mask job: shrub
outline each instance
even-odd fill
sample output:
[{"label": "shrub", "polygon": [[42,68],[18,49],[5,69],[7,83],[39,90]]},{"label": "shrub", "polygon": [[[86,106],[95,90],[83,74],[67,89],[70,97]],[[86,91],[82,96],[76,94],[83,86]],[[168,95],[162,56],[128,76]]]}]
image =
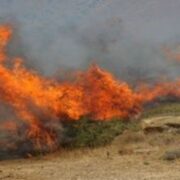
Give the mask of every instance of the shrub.
[{"label": "shrub", "polygon": [[64,137],[63,146],[65,147],[69,147],[73,148],[78,147],[94,147],[103,146],[110,143],[115,137],[122,133],[125,128],[126,128],[128,123],[118,119],[114,119],[110,121],[95,121],[90,119],[86,117],[82,117],[79,121],[64,122],[63,124],[64,128]]}]

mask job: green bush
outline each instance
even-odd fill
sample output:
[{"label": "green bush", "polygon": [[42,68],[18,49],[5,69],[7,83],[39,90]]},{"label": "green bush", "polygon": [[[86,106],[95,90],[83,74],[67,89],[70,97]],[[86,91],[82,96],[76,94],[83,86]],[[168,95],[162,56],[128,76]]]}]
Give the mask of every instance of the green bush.
[{"label": "green bush", "polygon": [[[115,119],[108,121],[96,121],[88,118],[88,117],[84,117],[77,121],[64,121],[63,124],[64,130],[64,134],[62,144],[63,147],[73,148],[90,147],[94,147],[103,146],[108,144],[112,142],[115,137],[119,135],[126,129],[133,131],[138,131],[140,130],[139,121],[137,120],[131,120],[131,121],[119,119]],[[180,115],[180,103],[159,103],[153,107],[145,108],[144,113],[143,112],[140,118],[144,118],[151,117],[161,115]]]},{"label": "green bush", "polygon": [[124,129],[126,129],[128,123],[118,119],[119,120],[115,119],[110,121],[95,121],[90,119],[86,117],[84,117],[80,119],[81,120],[70,122],[65,122],[63,123],[64,129],[64,137],[63,146],[65,147],[69,147],[73,148],[78,147],[94,147],[103,146],[110,143],[115,137],[122,133]]}]

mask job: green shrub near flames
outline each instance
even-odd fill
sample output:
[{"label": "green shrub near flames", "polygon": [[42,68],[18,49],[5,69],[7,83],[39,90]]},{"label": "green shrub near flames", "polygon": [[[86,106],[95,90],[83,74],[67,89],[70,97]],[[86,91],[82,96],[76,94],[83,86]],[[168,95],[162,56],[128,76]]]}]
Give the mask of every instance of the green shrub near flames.
[{"label": "green shrub near flames", "polygon": [[137,128],[135,124],[135,123],[124,121],[120,119],[114,119],[110,121],[95,121],[90,119],[86,117],[82,117],[79,121],[74,121],[70,123],[65,122],[64,124],[63,122],[64,128],[64,137],[63,146],[66,147],[74,148],[87,147],[92,147],[90,148],[107,145],[112,142],[113,139],[117,136],[123,133],[124,130],[130,128],[135,130]]}]

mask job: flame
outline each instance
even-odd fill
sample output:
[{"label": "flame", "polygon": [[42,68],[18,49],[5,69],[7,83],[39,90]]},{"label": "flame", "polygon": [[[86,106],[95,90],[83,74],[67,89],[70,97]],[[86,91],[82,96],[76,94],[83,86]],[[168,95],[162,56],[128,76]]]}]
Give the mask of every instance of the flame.
[{"label": "flame", "polygon": [[11,28],[7,26],[0,26],[0,62],[4,60],[5,60],[6,56],[5,52],[5,48],[9,39],[10,39],[12,32]]},{"label": "flame", "polygon": [[[10,59],[6,53],[6,46],[10,39],[13,30],[7,26],[0,26],[0,103],[5,103],[14,109],[17,119],[26,125],[24,134],[27,139],[31,141],[35,149],[41,149],[45,147],[52,149],[57,148],[57,134],[55,129],[48,124],[55,121],[57,122],[68,119],[77,120],[84,116],[88,116],[95,120],[110,120],[115,117],[120,118],[129,118],[141,112],[144,103],[150,102],[161,96],[166,96],[170,94],[180,98],[180,81],[163,83],[158,84],[154,86],[150,86],[145,84],[134,90],[125,82],[117,80],[112,74],[99,67],[96,65],[92,65],[87,71],[83,72],[80,71],[76,73],[74,82],[59,82],[56,80],[43,77],[32,70],[27,69],[23,64],[23,60],[17,57],[13,59],[13,63],[9,64],[8,63]],[[12,119],[11,123],[3,124],[0,127],[3,128],[15,131],[17,128]]]},{"label": "flame", "polygon": [[139,87],[140,91],[139,89],[139,94],[141,98],[142,102],[151,102],[155,100],[156,98],[161,97],[169,96],[173,96],[177,98],[179,98],[180,96],[180,80],[176,80],[175,82],[167,82],[159,83],[152,87],[151,87],[147,85],[146,85]]}]

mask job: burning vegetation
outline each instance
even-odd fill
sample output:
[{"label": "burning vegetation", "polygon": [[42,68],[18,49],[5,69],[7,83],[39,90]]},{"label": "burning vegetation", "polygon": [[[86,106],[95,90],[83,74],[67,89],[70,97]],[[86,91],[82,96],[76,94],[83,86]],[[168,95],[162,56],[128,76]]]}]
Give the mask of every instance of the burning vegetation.
[{"label": "burning vegetation", "polygon": [[0,26],[0,107],[4,114],[9,113],[13,116],[1,115],[0,124],[0,131],[3,133],[8,133],[8,138],[6,138],[0,142],[0,147],[4,147],[12,149],[18,149],[22,147],[25,149],[30,147],[35,150],[44,151],[50,151],[58,148],[60,139],[59,134],[62,130],[61,124],[64,122],[78,121],[82,117],[88,117],[96,121],[108,121],[114,118],[125,119],[129,119],[134,117],[141,113],[145,104],[152,102],[161,97],[166,97],[170,96],[176,98],[180,98],[180,80],[178,79],[173,82],[163,82],[152,85],[142,83],[133,88],[128,84],[117,79],[110,73],[101,68],[96,65],[92,65],[86,72],[80,71],[75,73],[75,77],[73,81],[60,81],[43,77],[38,73],[26,68],[23,63],[23,59],[18,57],[12,58],[9,57],[6,52],[6,48],[12,34],[12,29],[8,26]]}]

